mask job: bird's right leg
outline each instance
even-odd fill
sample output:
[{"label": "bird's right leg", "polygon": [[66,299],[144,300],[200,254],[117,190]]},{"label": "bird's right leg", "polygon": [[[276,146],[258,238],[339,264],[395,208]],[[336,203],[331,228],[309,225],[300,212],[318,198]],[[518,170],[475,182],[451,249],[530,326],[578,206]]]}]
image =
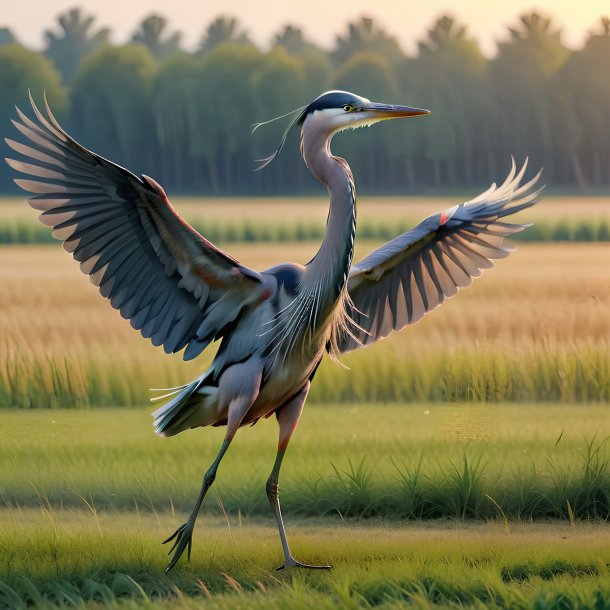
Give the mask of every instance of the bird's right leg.
[{"label": "bird's right leg", "polygon": [[284,563],[277,570],[287,568],[298,567],[316,569],[331,569],[330,565],[316,565],[304,564],[296,560],[292,555],[288,545],[280,506],[278,489],[279,473],[283,458],[290,439],[298,423],[310,386],[309,380],[305,387],[276,413],[280,429],[277,456],[270,476],[266,485],[267,495],[276,519],[284,555]]},{"label": "bird's right leg", "polygon": [[252,367],[243,363],[229,368],[220,380],[219,389],[220,400],[229,402],[227,421],[227,431],[219,452],[209,469],[205,473],[201,489],[194,507],[187,521],[176,530],[163,544],[168,543],[175,539],[174,543],[168,554],[175,552],[166,569],[166,573],[172,569],[188,546],[187,559],[190,560],[192,544],[192,535],[196,519],[205,497],[216,476],[217,468],[235,435],[244,417],[254,402],[259,392],[261,375],[257,373],[252,375]]}]

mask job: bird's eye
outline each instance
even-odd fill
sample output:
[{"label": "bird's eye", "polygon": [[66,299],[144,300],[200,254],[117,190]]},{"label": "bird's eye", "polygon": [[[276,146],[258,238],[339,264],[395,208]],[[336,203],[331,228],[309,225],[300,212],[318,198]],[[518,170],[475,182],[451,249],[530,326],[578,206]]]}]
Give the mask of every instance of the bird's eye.
[{"label": "bird's eye", "polygon": [[352,105],[348,104],[347,104],[343,106],[343,110],[346,112],[350,112],[354,110],[354,108]]}]

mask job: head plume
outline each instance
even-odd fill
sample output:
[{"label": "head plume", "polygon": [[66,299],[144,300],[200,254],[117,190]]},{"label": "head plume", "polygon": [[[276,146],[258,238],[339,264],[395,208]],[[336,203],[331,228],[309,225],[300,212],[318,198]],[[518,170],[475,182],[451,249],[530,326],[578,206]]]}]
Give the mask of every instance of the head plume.
[{"label": "head plume", "polygon": [[338,90],[334,90],[323,93],[307,105],[296,109],[283,115],[264,122],[254,124],[252,133],[261,126],[289,116],[295,116],[284,132],[278,147],[271,155],[265,158],[257,160],[259,164],[255,171],[261,170],[273,161],[279,154],[291,130],[296,126],[303,124],[308,115],[317,111],[322,111],[327,109],[340,108],[347,106],[357,108],[361,107],[369,103],[367,99],[349,92]]},{"label": "head plume", "polygon": [[263,122],[256,123],[253,125],[252,134],[261,126],[271,123],[289,116],[296,115],[285,130],[280,141],[278,148],[268,157],[261,159],[257,159],[258,165],[254,171],[259,171],[271,163],[279,154],[291,130],[297,125],[301,123],[306,113],[308,106],[303,106],[285,114]]}]

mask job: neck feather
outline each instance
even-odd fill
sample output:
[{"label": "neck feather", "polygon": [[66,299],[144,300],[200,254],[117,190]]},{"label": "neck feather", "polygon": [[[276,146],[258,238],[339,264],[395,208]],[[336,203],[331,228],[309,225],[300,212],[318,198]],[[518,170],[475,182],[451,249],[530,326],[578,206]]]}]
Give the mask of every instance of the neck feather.
[{"label": "neck feather", "polygon": [[330,150],[331,135],[315,128],[303,129],[301,133],[301,148],[304,160],[311,172],[328,190],[330,202],[326,231],[320,249],[308,265],[303,281],[303,288],[314,289],[322,296],[317,300],[318,304],[315,318],[320,324],[335,310],[335,306],[343,295],[352,261],[356,226],[356,202],[354,182],[350,168],[344,159],[333,156]]},{"label": "neck feather", "polygon": [[330,136],[307,122],[301,132],[301,149],[305,162],[312,173],[329,191],[330,203],[326,232],[319,251],[307,265],[301,280],[297,296],[279,315],[272,341],[276,362],[281,362],[298,347],[317,350],[326,348],[333,358],[338,359],[338,337],[349,325],[344,301],[348,299],[346,285],[353,254],[355,231],[355,192],[352,174],[345,160],[333,156],[330,150]]}]

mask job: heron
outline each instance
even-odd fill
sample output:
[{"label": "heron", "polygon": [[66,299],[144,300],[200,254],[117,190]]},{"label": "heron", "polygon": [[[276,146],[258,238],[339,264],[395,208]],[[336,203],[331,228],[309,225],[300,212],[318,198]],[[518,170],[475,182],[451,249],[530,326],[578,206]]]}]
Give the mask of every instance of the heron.
[{"label": "heron", "polygon": [[276,521],[284,557],[281,568],[330,568],[298,562],[289,548],[278,493],[280,469],[289,443],[298,423],[317,368],[325,355],[337,360],[346,352],[362,348],[417,321],[448,299],[515,248],[503,240],[530,225],[505,222],[504,218],[533,205],[539,199],[538,176],[525,182],[526,161],[518,172],[514,160],[507,178],[470,201],[433,214],[416,226],[352,264],[356,231],[356,190],[348,162],[332,153],[330,146],[334,134],[384,121],[430,114],[427,109],[373,102],[350,92],[335,90],[324,93],[295,112],[277,150],[261,162],[262,167],[278,156],[290,130],[299,130],[301,154],[308,169],[329,193],[329,209],[325,234],[318,251],[307,264],[283,263],[261,272],[246,267],[199,234],[174,210],[161,186],[148,175],[139,176],[81,146],[58,124],[45,99],[46,117],[30,97],[34,119],[17,110],[19,119],[12,121],[23,138],[5,142],[25,160],[6,159],[8,166],[29,177],[14,179],[21,188],[33,194],[28,201],[77,262],[103,297],[145,337],[168,353],[183,351],[185,361],[195,358],[214,341],[220,343],[212,364],[192,382],[166,391],[167,402],[153,414],[156,433],[167,438],[191,428],[225,425],[227,430],[217,455],[203,476],[202,486],[190,516],[164,543],[173,543],[166,572],[173,568],[186,549],[190,561],[193,530],[205,496],[216,478],[218,467],[239,428],[275,414],[279,427],[276,457],[265,488]]}]

